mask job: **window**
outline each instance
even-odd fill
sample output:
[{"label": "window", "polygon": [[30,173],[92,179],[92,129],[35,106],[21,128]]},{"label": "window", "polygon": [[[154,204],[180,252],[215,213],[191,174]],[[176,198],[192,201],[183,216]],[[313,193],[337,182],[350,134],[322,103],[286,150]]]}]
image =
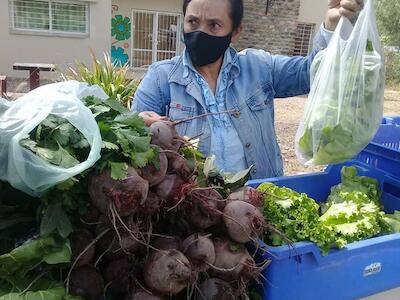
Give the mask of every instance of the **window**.
[{"label": "window", "polygon": [[308,54],[311,49],[314,32],[315,24],[311,24],[299,23],[297,26],[297,28],[295,40],[295,44],[294,48],[293,55],[299,55],[304,56],[308,55]]},{"label": "window", "polygon": [[87,2],[83,2],[60,0],[10,0],[10,23],[11,29],[17,32],[31,32],[57,34],[83,35],[87,35],[89,31],[89,6]]},{"label": "window", "polygon": [[132,13],[132,37],[131,60],[131,67],[143,68],[148,66],[155,61],[172,58],[174,56],[178,55],[181,50],[181,44],[180,33],[182,30],[182,19],[180,14],[133,10]]}]

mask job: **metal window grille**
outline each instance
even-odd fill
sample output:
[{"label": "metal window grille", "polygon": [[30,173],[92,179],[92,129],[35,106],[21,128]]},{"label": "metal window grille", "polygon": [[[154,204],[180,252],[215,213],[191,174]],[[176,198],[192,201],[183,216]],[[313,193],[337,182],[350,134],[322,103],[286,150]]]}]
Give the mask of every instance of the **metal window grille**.
[{"label": "metal window grille", "polygon": [[311,24],[299,23],[297,26],[297,30],[295,40],[295,44],[294,48],[293,55],[297,55],[306,56],[310,51],[312,46],[312,42],[315,28],[315,24]]},{"label": "metal window grille", "polygon": [[13,30],[38,32],[55,33],[88,34],[89,30],[89,4],[85,2],[78,2],[66,0],[10,0],[10,25]]},{"label": "metal window grille", "polygon": [[171,58],[179,54],[181,47],[180,33],[182,30],[182,18],[180,14],[138,10],[132,10],[132,37],[131,60],[131,66],[138,68],[147,68],[152,62]]}]

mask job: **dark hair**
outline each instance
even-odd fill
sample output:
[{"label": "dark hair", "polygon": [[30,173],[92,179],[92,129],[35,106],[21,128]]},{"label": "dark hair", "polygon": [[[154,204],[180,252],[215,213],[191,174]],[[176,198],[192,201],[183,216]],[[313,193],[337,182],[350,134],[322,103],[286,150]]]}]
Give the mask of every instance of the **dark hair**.
[{"label": "dark hair", "polygon": [[[232,21],[233,26],[233,30],[237,29],[241,24],[242,23],[244,7],[243,9],[243,0],[228,0],[230,3],[231,8],[230,12],[230,16]],[[188,6],[191,1],[192,0],[184,0],[183,3],[183,14],[186,15],[187,6]]]}]

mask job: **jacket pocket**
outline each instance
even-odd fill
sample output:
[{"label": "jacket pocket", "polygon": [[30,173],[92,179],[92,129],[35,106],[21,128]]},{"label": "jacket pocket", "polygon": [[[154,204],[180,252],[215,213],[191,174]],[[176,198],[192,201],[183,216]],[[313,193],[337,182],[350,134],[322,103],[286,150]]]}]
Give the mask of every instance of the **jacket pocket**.
[{"label": "jacket pocket", "polygon": [[255,91],[251,96],[247,98],[246,103],[249,108],[253,111],[257,111],[267,109],[272,109],[273,107],[273,97],[274,93],[273,92],[272,85],[268,82],[258,86]]},{"label": "jacket pocket", "polygon": [[[173,121],[178,121],[186,119],[192,117],[194,114],[195,109],[192,107],[186,106],[180,105],[182,104],[171,103],[171,105],[169,111],[169,118]],[[189,124],[189,122],[183,122],[175,126],[178,132],[181,136],[183,136],[187,135],[188,128]]]}]

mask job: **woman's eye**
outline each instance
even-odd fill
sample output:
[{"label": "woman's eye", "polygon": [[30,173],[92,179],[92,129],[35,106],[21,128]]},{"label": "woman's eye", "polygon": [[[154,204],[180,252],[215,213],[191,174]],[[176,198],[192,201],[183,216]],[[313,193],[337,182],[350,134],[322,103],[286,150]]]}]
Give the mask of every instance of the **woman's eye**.
[{"label": "woman's eye", "polygon": [[220,28],[220,24],[216,23],[212,23],[211,26],[212,29],[216,29]]}]

